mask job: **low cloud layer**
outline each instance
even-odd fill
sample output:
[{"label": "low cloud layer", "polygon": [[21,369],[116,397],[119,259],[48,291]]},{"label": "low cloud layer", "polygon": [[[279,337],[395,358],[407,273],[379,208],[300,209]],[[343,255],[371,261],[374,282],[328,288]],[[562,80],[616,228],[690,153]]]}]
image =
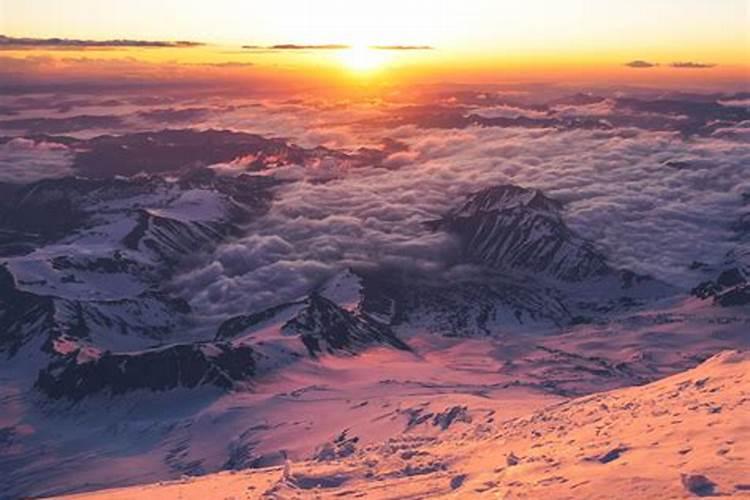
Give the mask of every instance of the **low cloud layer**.
[{"label": "low cloud layer", "polygon": [[17,183],[27,183],[46,178],[61,177],[74,174],[72,168],[73,154],[66,146],[58,144],[21,138],[17,138],[0,145],[0,182]]},{"label": "low cloud layer", "polygon": [[332,178],[329,173],[288,166],[274,174],[294,182],[282,186],[270,213],[249,227],[247,237],[220,248],[208,265],[179,279],[179,288],[190,291],[196,310],[209,314],[249,312],[295,298],[345,266],[385,266],[410,272],[448,273],[455,262],[457,246],[449,235],[428,231],[423,223],[438,217],[459,203],[468,194],[493,184],[506,183],[539,188],[565,203],[565,217],[572,228],[593,241],[609,255],[615,265],[650,274],[688,289],[698,279],[687,271],[693,261],[716,262],[732,247],[730,222],[741,207],[742,193],[750,191],[745,169],[750,159],[750,145],[729,139],[715,138],[686,141],[673,133],[624,129],[611,131],[472,128],[461,130],[421,130],[408,126],[390,131],[392,136],[410,145],[409,150],[395,153],[384,168],[357,169]]},{"label": "low cloud layer", "polygon": [[[604,97],[586,93],[533,99],[484,92],[445,97],[446,106],[403,107],[403,103],[346,102],[297,99],[253,101],[199,98],[180,101],[167,97],[145,99],[119,96],[115,99],[96,98],[90,102],[125,112],[126,125],[152,130],[188,123],[197,128],[232,129],[284,137],[309,149],[322,144],[350,152],[396,143],[387,157],[362,168],[332,157],[305,167],[292,164],[275,167],[267,173],[283,180],[270,212],[246,228],[245,236],[219,248],[203,266],[181,276],[175,285],[201,315],[243,314],[297,298],[344,267],[379,266],[439,276],[454,276],[458,246],[448,234],[430,232],[424,225],[460,203],[466,195],[500,182],[538,188],[565,203],[565,217],[572,228],[593,241],[619,266],[661,278],[688,290],[703,277],[688,267],[695,261],[715,263],[737,244],[732,238],[732,224],[741,212],[743,195],[750,192],[748,123],[742,95],[676,96],[663,99]],[[17,139],[0,146],[0,165],[6,180],[21,181],[70,173],[71,154],[66,147]],[[482,127],[465,123],[459,128],[432,128],[405,118],[416,109],[428,115],[461,112],[501,118],[523,118],[511,125]],[[0,100],[19,114],[12,119],[29,119],[48,99],[41,97]],[[703,116],[719,123],[706,134],[687,136],[672,128],[675,121],[701,122]],[[252,164],[253,157],[234,159],[214,166],[215,171],[235,176]],[[68,103],[70,119],[79,117],[75,103]],[[607,127],[587,127],[592,117]],[[62,126],[63,121],[44,122],[44,126]],[[574,126],[557,126],[566,119]]]}]

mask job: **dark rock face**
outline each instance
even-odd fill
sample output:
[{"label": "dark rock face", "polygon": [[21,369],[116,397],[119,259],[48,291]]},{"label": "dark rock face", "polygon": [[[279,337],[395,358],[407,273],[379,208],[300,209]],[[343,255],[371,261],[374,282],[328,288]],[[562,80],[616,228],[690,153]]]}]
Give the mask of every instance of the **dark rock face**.
[{"label": "dark rock face", "polygon": [[381,344],[408,351],[410,347],[397,337],[388,325],[373,318],[360,307],[348,311],[317,292],[314,292],[304,300],[280,305],[253,314],[236,316],[225,321],[220,325],[215,336],[216,342],[239,337],[244,334],[248,334],[252,337],[252,329],[264,323],[279,328],[282,335],[297,337],[304,345],[309,355],[314,358],[324,354],[355,354],[370,345]]},{"label": "dark rock face", "polygon": [[291,304],[284,304],[267,309],[254,314],[237,316],[231,318],[223,322],[219,327],[214,340],[224,340],[233,338],[239,335],[248,329],[264,321],[273,319],[278,314],[297,303]]},{"label": "dark rock face", "polygon": [[703,282],[692,290],[693,295],[702,299],[712,299],[715,304],[724,307],[745,306],[750,304],[750,260],[750,252],[741,248],[727,255],[723,268],[714,280]]},{"label": "dark rock face", "polygon": [[750,283],[744,283],[744,284],[734,287],[727,291],[722,293],[716,297],[716,301],[721,307],[744,306],[750,305]]},{"label": "dark rock face", "polygon": [[80,185],[77,181],[43,181],[27,186],[4,186],[2,199],[0,199],[0,243],[13,243],[17,245],[22,242],[37,244],[41,242],[58,238],[77,228],[84,223],[87,217],[85,213],[77,208],[75,201],[69,193],[71,188],[77,196]]},{"label": "dark rock face", "polygon": [[557,279],[572,282],[580,281],[612,272],[603,256],[596,251],[593,245],[570,231],[562,220],[560,203],[545,196],[542,192],[511,185],[502,185],[483,190],[469,197],[461,207],[451,212],[434,226],[456,234],[461,238],[465,255],[471,260],[494,269],[548,274]]},{"label": "dark rock face", "polygon": [[127,335],[135,335],[152,339],[159,339],[169,334],[179,322],[181,317],[190,312],[189,305],[183,300],[174,298],[160,292],[148,291],[134,297],[114,300],[96,300],[84,301],[64,299],[50,295],[41,295],[18,289],[11,273],[4,267],[0,265],[0,351],[11,357],[22,347],[35,338],[40,339],[43,350],[50,353],[56,353],[54,346],[55,341],[64,337],[81,340],[90,340],[92,333]]},{"label": "dark rock face", "polygon": [[267,209],[272,199],[270,189],[277,186],[280,182],[271,176],[243,174],[233,177],[224,177],[217,174],[215,170],[208,168],[194,168],[183,173],[178,180],[179,186],[183,189],[199,189],[219,191],[229,197],[240,207],[248,208],[253,212],[263,211]]},{"label": "dark rock face", "polygon": [[363,308],[368,314],[389,318],[392,324],[414,323],[423,325],[426,330],[451,336],[489,335],[496,333],[494,325],[512,323],[521,325],[538,322],[559,325],[567,324],[573,318],[556,292],[536,287],[526,287],[516,281],[506,281],[497,276],[491,281],[454,283],[449,285],[385,275],[381,276],[368,276],[365,282]]},{"label": "dark rock face", "polygon": [[6,351],[11,357],[40,330],[59,332],[54,321],[54,301],[49,297],[40,296],[17,289],[15,281],[10,272],[4,266],[0,266],[0,352]]},{"label": "dark rock face", "polygon": [[456,406],[449,408],[442,412],[437,414],[433,418],[433,425],[441,428],[441,430],[447,430],[454,422],[460,422],[471,423],[472,419],[468,412],[468,407],[464,406]]},{"label": "dark rock face", "polygon": [[330,157],[359,164],[373,159],[365,154],[348,154],[322,147],[307,149],[288,143],[285,139],[267,138],[259,135],[225,130],[164,129],[159,131],[134,133],[119,135],[107,135],[82,140],[61,136],[35,136],[46,141],[65,144],[76,152],[73,167],[82,175],[92,178],[110,178],[117,175],[128,176],[139,174],[181,173],[197,167],[232,161],[238,158],[253,156],[254,160],[247,170],[256,171],[290,164],[305,165]]},{"label": "dark rock face", "polygon": [[378,343],[389,345],[398,349],[409,350],[408,346],[394,335],[389,327],[374,320],[365,314],[358,312],[351,312],[341,308],[331,301],[314,292],[307,300],[305,308],[296,316],[285,324],[282,329],[285,334],[292,335],[298,335],[306,347],[310,355],[314,357],[323,353],[334,353],[341,350],[354,354],[359,346]]},{"label": "dark rock face", "polygon": [[348,436],[348,429],[339,434],[332,442],[325,443],[317,449],[314,455],[314,460],[321,462],[325,462],[342,459],[351,456],[356,452],[359,439],[357,436]]},{"label": "dark rock face", "polygon": [[146,210],[140,210],[137,214],[137,223],[131,232],[126,235],[122,242],[126,248],[137,251],[153,253],[157,259],[165,263],[174,264],[181,258],[205,247],[219,243],[232,232],[234,226],[224,223],[198,222],[186,222],[156,215]]},{"label": "dark rock face", "polygon": [[140,389],[163,391],[180,387],[187,388],[210,385],[225,389],[231,389],[235,382],[247,380],[255,373],[254,351],[250,347],[216,343],[179,345],[135,353],[105,353],[93,360],[78,362],[75,355],[56,361],[40,372],[35,387],[51,398],[78,401],[88,396],[105,391],[112,395],[118,395]]},{"label": "dark rock face", "polygon": [[681,474],[681,481],[685,489],[694,495],[702,497],[705,496],[713,496],[717,485],[704,475],[692,474]]},{"label": "dark rock face", "polygon": [[622,455],[624,453],[628,451],[628,448],[624,446],[620,446],[613,449],[603,454],[596,459],[599,463],[606,464],[612,462],[619,459]]},{"label": "dark rock face", "polygon": [[132,175],[142,172],[152,173],[171,172],[188,167],[226,162],[242,156],[253,155],[279,155],[293,161],[304,155],[305,150],[287,145],[284,140],[266,139],[258,135],[214,130],[200,132],[191,130],[165,130],[158,132],[137,133],[120,136],[101,136],[81,144],[81,151],[76,158],[74,167],[86,175],[96,177],[119,175]]},{"label": "dark rock face", "polygon": [[[157,176],[88,179],[75,177],[48,179],[21,186],[0,183],[0,254],[9,257],[24,255],[62,240],[70,251],[40,252],[40,257],[30,259],[50,271],[36,280],[16,281],[14,274],[22,277],[26,264],[12,260],[0,272],[0,351],[12,356],[32,339],[38,338],[45,352],[56,354],[55,341],[63,336],[100,345],[99,341],[116,343],[117,336],[128,336],[161,341],[184,322],[190,311],[185,300],[177,300],[162,291],[161,286],[185,257],[213,247],[234,233],[239,225],[268,209],[276,181],[264,176],[245,175],[229,178],[220,177],[211,169],[200,168],[187,171],[174,181]],[[201,209],[205,199],[207,211]]]},{"label": "dark rock face", "polygon": [[138,265],[135,261],[125,258],[120,251],[114,251],[111,258],[103,257],[84,257],[62,256],[54,257],[51,261],[52,268],[59,271],[85,271],[108,274],[123,273],[139,273]]},{"label": "dark rock face", "polygon": [[147,177],[128,179],[100,179],[96,180],[71,177],[58,179],[47,179],[23,186],[3,186],[2,192],[6,195],[0,201],[0,246],[4,241],[27,242],[36,246],[54,241],[68,235],[90,224],[93,215],[89,209],[96,204],[125,199],[154,193],[168,184],[159,177]]}]

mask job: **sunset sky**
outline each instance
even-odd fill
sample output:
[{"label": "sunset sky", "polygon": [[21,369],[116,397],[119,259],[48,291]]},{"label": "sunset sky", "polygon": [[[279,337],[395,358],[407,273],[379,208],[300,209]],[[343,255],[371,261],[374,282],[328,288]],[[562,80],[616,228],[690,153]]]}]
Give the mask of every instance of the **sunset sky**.
[{"label": "sunset sky", "polygon": [[[84,40],[132,39],[139,40],[186,40],[206,43],[205,47],[187,50],[138,50],[127,57],[154,62],[229,63],[274,69],[319,66],[361,75],[396,70],[442,80],[455,77],[455,69],[462,69],[463,79],[497,79],[497,71],[505,71],[508,78],[621,78],[641,80],[747,81],[750,56],[750,19],[746,0],[639,0],[608,2],[582,0],[528,1],[482,0],[382,0],[375,2],[340,0],[279,0],[275,2],[239,0],[190,1],[180,0],[148,1],[80,0],[0,0],[0,33],[10,37],[57,37]],[[333,50],[264,50],[270,46],[291,44],[299,46],[342,44],[353,48]],[[123,58],[120,51],[86,49],[88,58],[107,59]],[[59,61],[70,58],[70,52],[37,47],[32,49]],[[28,60],[29,46],[22,51],[4,46],[7,56]],[[630,61],[647,61],[653,68],[624,68]],[[372,50],[370,46],[395,46],[418,50]],[[692,63],[680,68],[671,67],[676,63]]]}]

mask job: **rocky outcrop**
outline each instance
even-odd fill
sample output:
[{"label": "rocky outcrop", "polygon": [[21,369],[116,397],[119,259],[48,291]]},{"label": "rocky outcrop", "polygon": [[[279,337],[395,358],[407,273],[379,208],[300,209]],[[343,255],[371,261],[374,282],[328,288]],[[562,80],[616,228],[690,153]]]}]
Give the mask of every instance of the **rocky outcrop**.
[{"label": "rocky outcrop", "polygon": [[715,279],[703,282],[692,290],[693,295],[702,299],[711,299],[716,305],[724,307],[743,306],[750,305],[750,251],[740,248],[728,254]]},{"label": "rocky outcrop", "polygon": [[304,308],[293,318],[285,323],[281,331],[287,335],[298,335],[311,356],[342,351],[355,353],[357,349],[370,344],[382,344],[389,345],[398,349],[408,350],[409,348],[405,343],[396,337],[388,326],[374,320],[367,315],[356,311],[352,312],[341,308],[331,301],[314,292],[305,302]]},{"label": "rocky outcrop", "polygon": [[33,338],[40,331],[60,332],[54,322],[54,302],[52,298],[33,294],[18,289],[13,276],[5,266],[0,266],[0,352],[5,352],[12,357],[24,344]]},{"label": "rocky outcrop", "polygon": [[254,350],[250,347],[219,343],[198,343],[172,346],[133,353],[104,353],[89,360],[81,360],[75,353],[55,362],[40,372],[35,384],[36,388],[51,398],[78,401],[95,394],[104,393],[119,395],[138,390],[163,391],[178,388],[192,388],[208,385],[230,390],[236,382],[247,380],[255,374]]},{"label": "rocky outcrop", "polygon": [[147,210],[138,210],[136,217],[136,225],[122,240],[123,245],[130,250],[152,253],[157,260],[170,264],[175,264],[182,258],[210,245],[214,245],[221,241],[231,233],[233,228],[230,224],[218,222],[184,221],[159,215]]}]

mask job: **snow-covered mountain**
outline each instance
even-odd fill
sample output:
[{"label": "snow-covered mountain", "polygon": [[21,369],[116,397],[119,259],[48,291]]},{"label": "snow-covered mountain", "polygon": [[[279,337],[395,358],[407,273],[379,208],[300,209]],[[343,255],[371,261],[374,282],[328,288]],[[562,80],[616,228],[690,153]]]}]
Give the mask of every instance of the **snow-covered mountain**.
[{"label": "snow-covered mountain", "polygon": [[491,186],[469,196],[441,219],[426,223],[431,230],[448,232],[459,239],[462,250],[459,264],[471,264],[475,269],[447,280],[380,270],[373,272],[363,271],[363,309],[374,315],[385,315],[387,321],[396,325],[420,326],[432,331],[455,336],[504,334],[531,325],[551,327],[594,321],[610,313],[636,308],[674,294],[677,290],[662,282],[627,270],[614,268],[595,244],[575,234],[565,223],[562,205],[538,190],[511,185]]},{"label": "snow-covered mountain", "polygon": [[[745,211],[732,226],[735,233],[736,248],[727,253],[723,261],[705,270],[712,274],[709,279],[701,283],[692,290],[692,294],[704,300],[710,299],[718,306],[727,307],[746,306],[750,305],[750,212]],[[750,205],[750,194],[744,196],[746,206]]]},{"label": "snow-covered mountain", "polygon": [[[186,323],[190,308],[185,300],[163,290],[161,284],[186,256],[207,251],[236,232],[240,224],[266,210],[270,201],[272,181],[247,175],[236,177],[231,183],[217,178],[211,171],[193,171],[173,181],[159,176],[141,176],[100,180],[69,178],[42,181],[30,185],[7,189],[11,194],[0,211],[0,225],[15,245],[5,248],[0,275],[2,299],[0,303],[0,323],[3,327],[0,348],[10,356],[35,339],[47,353],[67,355],[70,350],[90,346],[104,350],[144,347],[146,343],[169,341]],[[58,225],[58,217],[66,222]]]},{"label": "snow-covered mountain", "polygon": [[563,207],[561,203],[546,196],[541,191],[512,185],[501,185],[490,187],[469,196],[465,202],[450,212],[442,219],[433,223],[433,227],[457,234],[461,240],[466,258],[491,268],[510,273],[528,273],[537,276],[547,276],[566,282],[576,282],[608,276],[619,275],[623,287],[629,287],[648,278],[631,272],[614,270],[608,263],[606,256],[596,249],[594,243],[581,238],[568,228],[563,219]]}]

